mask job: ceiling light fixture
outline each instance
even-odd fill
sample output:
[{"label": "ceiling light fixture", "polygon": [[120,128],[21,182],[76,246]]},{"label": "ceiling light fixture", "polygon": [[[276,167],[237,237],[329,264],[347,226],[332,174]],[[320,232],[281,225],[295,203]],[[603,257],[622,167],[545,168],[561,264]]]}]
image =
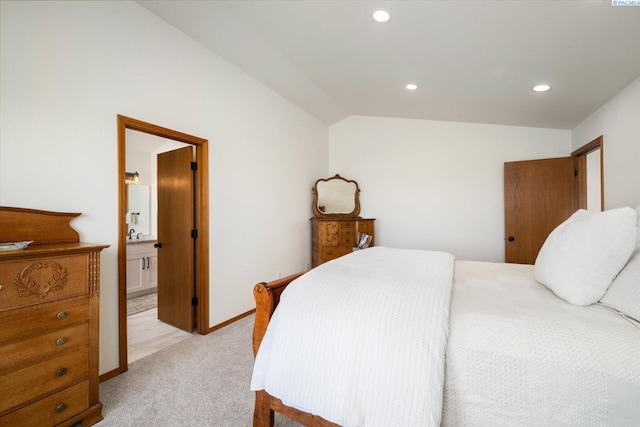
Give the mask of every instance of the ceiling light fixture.
[{"label": "ceiling light fixture", "polygon": [[390,13],[387,11],[383,9],[378,9],[373,12],[373,19],[377,22],[381,23],[385,23],[389,21],[390,19]]},{"label": "ceiling light fixture", "polygon": [[405,88],[411,91],[417,90],[418,88],[418,86],[417,85],[413,83],[410,83],[405,85]]},{"label": "ceiling light fixture", "polygon": [[533,90],[537,92],[545,92],[551,89],[550,85],[544,84],[540,84],[533,87]]}]

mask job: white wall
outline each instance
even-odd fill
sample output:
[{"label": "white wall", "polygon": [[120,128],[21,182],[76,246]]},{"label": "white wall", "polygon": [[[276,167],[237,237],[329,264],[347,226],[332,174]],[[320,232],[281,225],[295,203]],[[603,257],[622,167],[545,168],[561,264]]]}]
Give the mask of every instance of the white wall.
[{"label": "white wall", "polygon": [[630,206],[634,207],[640,205],[640,76],[638,78],[581,123],[572,131],[572,144],[573,150],[577,149],[601,135],[603,136],[604,174],[604,196],[605,210],[625,206]]},{"label": "white wall", "polygon": [[405,248],[418,248],[448,251],[460,259],[504,262],[504,219],[503,162],[569,156],[571,149],[571,131],[534,128],[420,120],[354,116],[346,119],[330,127],[330,175],[338,173],[347,178],[357,180],[361,189],[361,216],[376,218],[375,229],[377,245]]},{"label": "white wall", "polygon": [[100,374],[118,367],[117,282],[117,150],[116,115],[121,114],[209,140],[210,192],[210,324],[215,325],[253,308],[252,287],[257,281],[274,279],[277,271],[285,275],[303,269],[309,260],[311,190],[316,179],[328,170],[327,127],[133,2],[117,1],[83,2],[2,2],[0,9],[0,205],[84,213],[72,223],[83,241],[111,244],[102,254],[101,285]]}]

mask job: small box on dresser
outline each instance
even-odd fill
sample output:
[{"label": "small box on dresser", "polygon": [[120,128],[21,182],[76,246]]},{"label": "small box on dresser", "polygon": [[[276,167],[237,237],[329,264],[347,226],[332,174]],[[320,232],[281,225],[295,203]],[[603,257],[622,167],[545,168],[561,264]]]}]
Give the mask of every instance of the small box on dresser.
[{"label": "small box on dresser", "polygon": [[98,398],[98,345],[100,273],[100,251],[109,246],[78,242],[78,234],[67,224],[72,218],[79,215],[17,208],[0,207],[0,242],[34,240],[26,250],[0,251],[0,426],[70,426],[80,422],[84,427],[102,420],[102,406]]}]

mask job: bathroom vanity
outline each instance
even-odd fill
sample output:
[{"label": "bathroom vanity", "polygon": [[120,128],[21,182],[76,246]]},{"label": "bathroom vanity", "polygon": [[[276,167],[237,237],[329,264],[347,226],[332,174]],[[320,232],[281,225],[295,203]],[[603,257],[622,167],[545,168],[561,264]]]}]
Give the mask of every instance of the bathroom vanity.
[{"label": "bathroom vanity", "polygon": [[132,240],[127,240],[127,257],[126,268],[127,274],[126,278],[127,284],[127,298],[136,297],[157,291],[158,271],[158,263],[157,248],[153,246],[157,243],[157,240],[135,240],[135,236]]}]

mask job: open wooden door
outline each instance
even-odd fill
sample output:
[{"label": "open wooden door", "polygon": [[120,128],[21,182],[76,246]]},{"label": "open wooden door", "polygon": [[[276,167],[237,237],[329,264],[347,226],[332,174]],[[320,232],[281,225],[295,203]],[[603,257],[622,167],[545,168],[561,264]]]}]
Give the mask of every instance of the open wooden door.
[{"label": "open wooden door", "polygon": [[504,167],[505,229],[505,263],[534,264],[539,251],[551,231],[570,216],[574,211],[574,159],[570,157],[547,159],[513,162],[505,162]]},{"label": "open wooden door", "polygon": [[194,308],[192,301],[194,296],[195,264],[194,239],[191,232],[195,229],[194,220],[194,172],[191,167],[193,160],[193,147],[186,147],[157,155],[158,238],[158,316],[159,320],[189,332],[194,330]]}]

